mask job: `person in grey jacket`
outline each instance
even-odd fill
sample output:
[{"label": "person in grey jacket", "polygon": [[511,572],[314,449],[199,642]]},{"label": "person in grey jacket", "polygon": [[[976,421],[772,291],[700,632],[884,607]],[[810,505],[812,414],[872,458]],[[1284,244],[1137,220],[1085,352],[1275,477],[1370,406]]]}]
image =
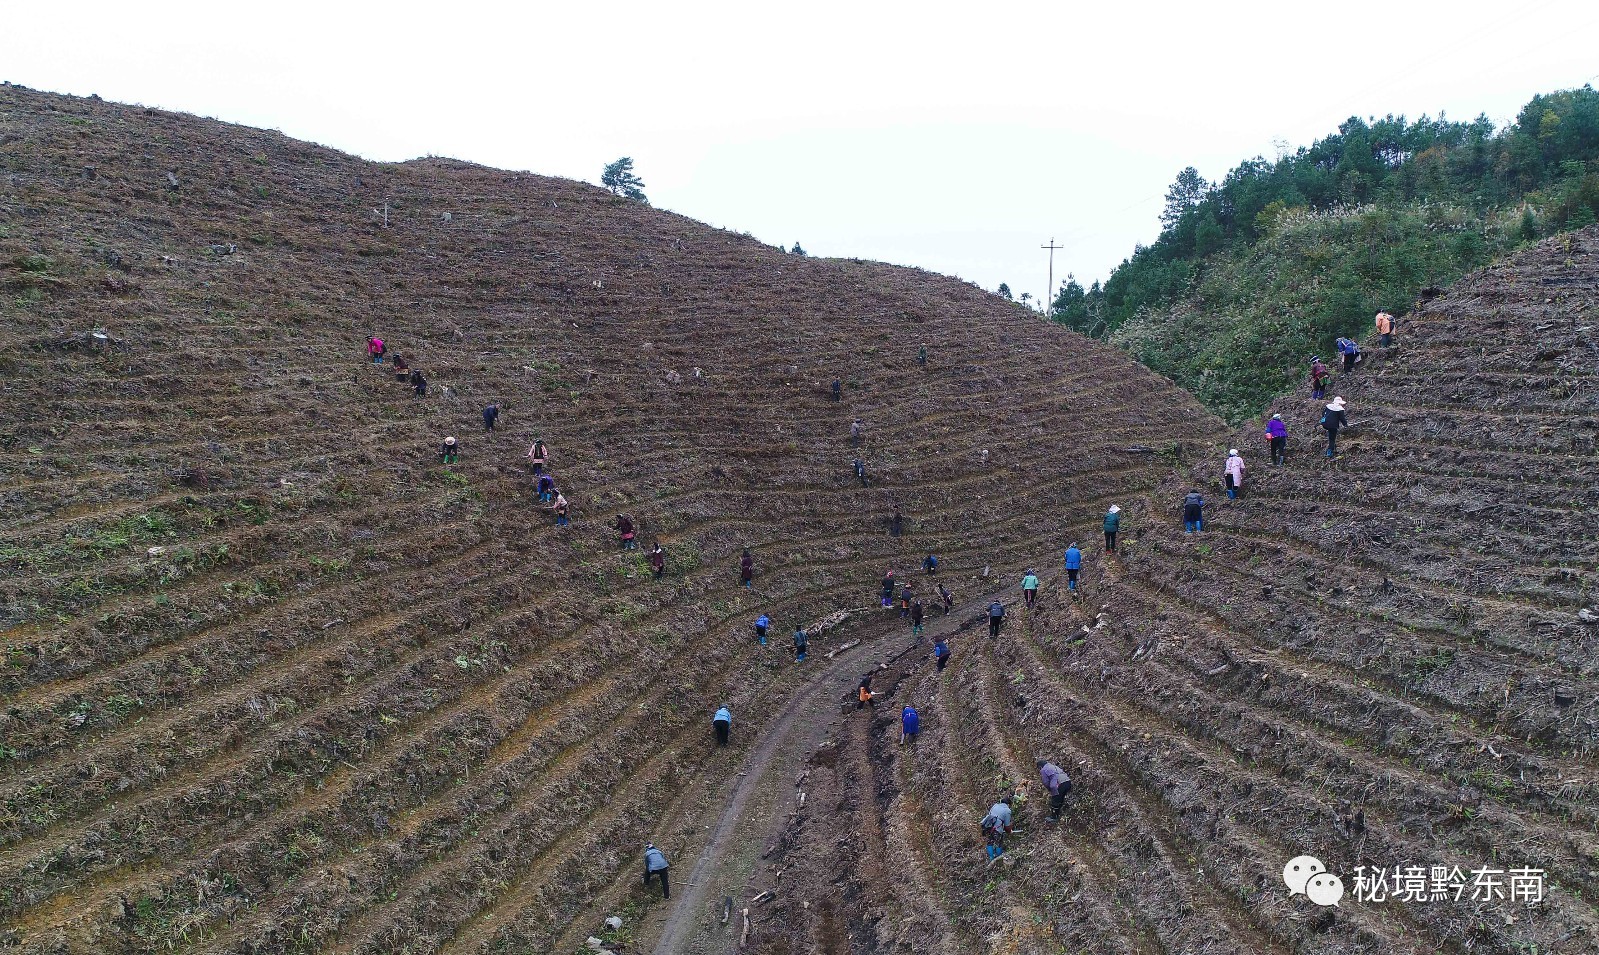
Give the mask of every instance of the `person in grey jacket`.
[{"label": "person in grey jacket", "polygon": [[1051,761],[1038,760],[1037,765],[1042,783],[1050,794],[1050,812],[1045,822],[1053,823],[1057,821],[1064,805],[1065,797],[1071,790],[1071,781],[1064,771]]},{"label": "person in grey jacket", "polygon": [[668,873],[669,865],[663,853],[651,843],[647,843],[645,849],[645,865],[644,884],[648,886],[653,876],[659,876],[664,900],[670,898],[669,878]]}]

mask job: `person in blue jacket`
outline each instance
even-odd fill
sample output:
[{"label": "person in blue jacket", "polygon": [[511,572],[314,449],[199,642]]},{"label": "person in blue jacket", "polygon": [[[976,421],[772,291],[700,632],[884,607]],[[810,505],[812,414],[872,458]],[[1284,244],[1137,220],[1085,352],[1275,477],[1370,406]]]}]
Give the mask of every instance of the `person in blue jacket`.
[{"label": "person in blue jacket", "polygon": [[758,639],[759,644],[763,646],[767,646],[767,634],[771,622],[768,616],[763,613],[758,617],[754,623],[754,629]]},{"label": "person in blue jacket", "polygon": [[901,746],[909,739],[914,739],[919,731],[919,716],[913,705],[907,705],[902,708],[902,731],[900,742]]},{"label": "person in blue jacket", "polygon": [[715,713],[713,717],[713,723],[718,747],[726,747],[729,742],[732,717],[729,708],[724,704]]},{"label": "person in blue jacket", "polygon": [[1203,532],[1203,513],[1204,499],[1196,488],[1185,496],[1182,506],[1185,533]]},{"label": "person in blue jacket", "polygon": [[663,853],[651,843],[647,843],[645,849],[645,865],[644,884],[648,886],[652,878],[658,876],[661,882],[663,899],[670,899],[669,879],[668,875],[669,865]]},{"label": "person in blue jacket", "polygon": [[1065,552],[1064,557],[1064,566],[1067,573],[1069,590],[1076,592],[1082,563],[1082,555],[1077,543],[1073,542]]}]

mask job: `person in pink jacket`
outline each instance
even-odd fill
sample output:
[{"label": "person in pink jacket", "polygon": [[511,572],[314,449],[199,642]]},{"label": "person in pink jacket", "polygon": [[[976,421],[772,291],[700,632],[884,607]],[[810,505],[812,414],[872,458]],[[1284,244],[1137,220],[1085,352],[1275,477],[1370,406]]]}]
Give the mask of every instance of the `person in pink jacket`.
[{"label": "person in pink jacket", "polygon": [[1224,469],[1227,494],[1230,499],[1238,498],[1241,494],[1246,467],[1237,448],[1229,449],[1229,456],[1226,461]]},{"label": "person in pink jacket", "polygon": [[381,364],[386,350],[386,346],[383,340],[375,336],[368,338],[367,348],[367,352],[374,364]]}]

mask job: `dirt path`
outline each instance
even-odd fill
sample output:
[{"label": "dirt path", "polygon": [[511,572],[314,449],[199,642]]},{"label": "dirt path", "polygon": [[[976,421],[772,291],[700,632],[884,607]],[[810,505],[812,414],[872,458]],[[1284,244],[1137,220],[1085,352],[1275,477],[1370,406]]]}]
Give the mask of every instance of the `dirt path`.
[{"label": "dirt path", "polygon": [[[739,912],[756,889],[749,884],[767,847],[781,828],[795,799],[794,783],[810,753],[828,737],[840,715],[840,702],[857,684],[861,673],[914,652],[930,655],[937,636],[950,636],[986,616],[990,595],[929,620],[919,648],[910,643],[905,623],[884,611],[885,622],[877,628],[888,632],[830,661],[816,659],[823,664],[815,675],[796,693],[748,755],[724,806],[684,882],[681,894],[655,931],[646,924],[639,949],[662,955],[707,955],[735,950],[742,923]],[[720,923],[724,898],[733,897],[733,913],[726,926]],[[1010,607],[1014,595],[1002,597]]]}]

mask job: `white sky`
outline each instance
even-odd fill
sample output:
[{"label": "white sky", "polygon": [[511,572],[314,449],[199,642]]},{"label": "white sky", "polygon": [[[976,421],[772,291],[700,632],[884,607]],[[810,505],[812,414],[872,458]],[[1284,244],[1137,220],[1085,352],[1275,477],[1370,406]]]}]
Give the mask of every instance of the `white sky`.
[{"label": "white sky", "polygon": [[27,3],[7,8],[0,79],[36,88],[173,109],[268,128],[382,161],[434,154],[595,182],[604,163],[631,154],[654,205],[816,254],[882,259],[1042,295],[1046,288],[1046,239],[1058,239],[1055,274],[1101,279],[1140,241],[1154,240],[1165,188],[1186,164],[1215,180],[1244,158],[1311,143],[1351,115],[1423,114],[1508,121],[1532,94],[1579,86],[1599,76],[1599,4],[1589,0],[1177,3],[927,3],[813,0],[799,3],[387,3],[93,2]]}]

